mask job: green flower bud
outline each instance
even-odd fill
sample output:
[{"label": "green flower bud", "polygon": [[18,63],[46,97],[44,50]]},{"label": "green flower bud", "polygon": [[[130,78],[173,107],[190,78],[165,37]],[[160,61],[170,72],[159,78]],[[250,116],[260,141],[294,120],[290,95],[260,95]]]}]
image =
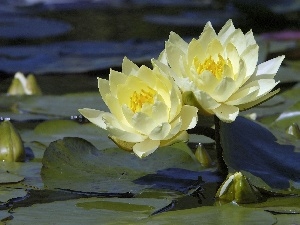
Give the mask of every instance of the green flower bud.
[{"label": "green flower bud", "polygon": [[196,158],[200,163],[203,167],[207,168],[212,166],[212,162],[211,158],[204,147],[200,142],[195,152],[195,156]]},{"label": "green flower bud", "polygon": [[25,151],[23,145],[23,143],[19,134],[12,124],[9,120],[6,120],[0,123],[0,160],[2,161],[13,162],[24,161],[25,159]]},{"label": "green flower bud", "polygon": [[294,123],[292,125],[288,127],[287,132],[288,134],[292,135],[298,139],[300,139],[300,130],[298,124]]},{"label": "green flower bud", "polygon": [[41,95],[42,93],[40,88],[34,76],[35,75],[29,74],[27,78],[25,78],[24,74],[23,74],[19,72],[17,73],[16,73],[9,88],[7,93],[10,95]]},{"label": "green flower bud", "polygon": [[216,197],[217,198],[222,201],[227,202],[235,201],[237,203],[252,203],[257,202],[261,199],[261,195],[259,191],[252,185],[249,182],[245,176],[240,172],[235,173],[227,176],[226,180],[224,181],[220,187],[217,192]]}]

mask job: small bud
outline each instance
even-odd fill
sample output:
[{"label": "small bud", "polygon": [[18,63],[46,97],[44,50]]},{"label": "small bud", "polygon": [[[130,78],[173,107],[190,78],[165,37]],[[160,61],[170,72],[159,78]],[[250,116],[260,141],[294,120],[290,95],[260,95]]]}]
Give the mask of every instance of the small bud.
[{"label": "small bud", "polygon": [[25,151],[23,145],[23,143],[19,134],[9,120],[6,120],[0,123],[0,159],[1,161],[14,162],[24,161],[25,159]]},{"label": "small bud", "polygon": [[212,162],[211,158],[204,147],[200,142],[195,152],[195,156],[196,158],[200,163],[203,167],[207,168],[212,166]]},{"label": "small bud", "polygon": [[292,135],[298,139],[300,139],[300,130],[298,124],[294,123],[292,125],[288,127],[287,132],[288,134]]},{"label": "small bud", "polygon": [[220,200],[225,202],[229,202],[233,201],[237,203],[252,203],[257,202],[261,199],[261,195],[259,191],[252,185],[249,182],[245,176],[243,176],[241,172],[237,172],[231,175],[229,174],[218,190],[216,196]]},{"label": "small bud", "polygon": [[42,93],[40,88],[34,76],[35,75],[29,74],[27,78],[25,78],[24,74],[23,74],[19,72],[17,73],[16,73],[9,88],[7,93],[10,95],[41,95]]}]

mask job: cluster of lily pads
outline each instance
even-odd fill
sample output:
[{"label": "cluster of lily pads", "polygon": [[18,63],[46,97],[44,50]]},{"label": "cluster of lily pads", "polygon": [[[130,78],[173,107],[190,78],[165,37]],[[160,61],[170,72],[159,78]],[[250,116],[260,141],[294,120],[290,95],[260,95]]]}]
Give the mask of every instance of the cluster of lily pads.
[{"label": "cluster of lily pads", "polygon": [[[236,29],[230,19],[217,35],[209,22],[198,39],[193,39],[188,43],[173,32],[158,59],[152,59],[153,69],[143,66],[139,67],[125,57],[122,66],[122,72],[110,70],[109,80],[98,78],[98,87],[103,100],[110,111],[87,108],[95,106],[95,94],[79,94],[74,102],[81,98],[80,113],[97,127],[90,124],[80,124],[69,120],[47,121],[37,126],[34,131],[18,133],[10,121],[5,119],[0,125],[2,170],[6,166],[9,181],[14,173],[23,175],[8,162],[28,161],[30,157],[28,150],[29,145],[36,155],[41,154],[42,164],[34,172],[41,170],[41,176],[35,175],[15,177],[13,183],[23,182],[28,187],[32,185],[39,188],[73,190],[89,193],[96,192],[122,193],[127,191],[138,193],[146,185],[153,188],[159,182],[154,179],[152,184],[147,183],[146,175],[158,173],[158,168],[163,179],[195,181],[197,176],[205,177],[204,168],[209,167],[208,171],[213,174],[216,172],[214,163],[203,146],[199,145],[194,154],[184,142],[190,141],[201,142],[199,136],[202,130],[195,134],[190,133],[215,116],[215,137],[220,134],[220,139],[215,144],[223,149],[222,155],[229,170],[229,174],[215,195],[221,202],[233,202],[238,204],[255,203],[255,207],[264,207],[261,201],[265,201],[265,192],[289,196],[299,194],[299,166],[293,164],[299,159],[297,151],[287,142],[297,146],[300,131],[293,116],[288,127],[288,139],[279,132],[272,134],[269,130],[278,127],[289,117],[282,113],[267,129],[255,122],[238,116],[246,109],[251,118],[259,116],[259,112],[262,108],[252,108],[264,102],[264,108],[269,106],[276,111],[276,105],[288,104],[286,108],[298,110],[294,99],[288,103],[281,95],[265,102],[280,91],[271,91],[278,83],[273,79],[284,57],[280,56],[258,65],[258,46],[251,31],[244,35],[240,29]],[[21,73],[17,73],[8,91],[8,95],[41,95],[41,91],[32,75],[26,78]],[[39,106],[38,97],[25,98],[16,106],[24,112],[51,115],[52,111]],[[105,202],[93,199],[76,202],[77,206],[94,209],[106,209],[107,205],[118,206],[109,199]],[[265,211],[252,211],[262,215],[264,221],[275,222]],[[157,209],[171,202],[152,202],[153,207]],[[184,171],[201,171],[189,179]],[[223,206],[224,210],[230,212],[237,210],[236,206]],[[171,211],[170,217],[166,214],[153,219],[159,221],[173,216]],[[119,148],[114,149],[112,145],[105,139],[107,135]],[[64,104],[64,100],[58,98],[54,100],[52,104]],[[17,164],[23,169],[23,173],[28,174],[25,163]],[[187,187],[177,188],[175,190],[188,193]],[[186,212],[192,220],[196,212]],[[37,149],[47,149],[42,155]],[[282,208],[268,211],[283,212]],[[287,163],[279,161],[286,156]],[[204,208],[202,213],[217,213],[213,211],[206,212]],[[120,148],[134,153],[122,152]],[[70,98],[63,96],[69,104]],[[174,175],[174,171],[178,171],[178,178]],[[180,170],[168,170],[171,168],[180,168]],[[41,101],[47,102],[46,95]],[[94,104],[83,105],[90,101]],[[23,142],[28,143],[25,149]],[[99,151],[96,146],[104,150]],[[68,138],[58,139],[62,136]],[[203,182],[209,182],[210,178]]]}]

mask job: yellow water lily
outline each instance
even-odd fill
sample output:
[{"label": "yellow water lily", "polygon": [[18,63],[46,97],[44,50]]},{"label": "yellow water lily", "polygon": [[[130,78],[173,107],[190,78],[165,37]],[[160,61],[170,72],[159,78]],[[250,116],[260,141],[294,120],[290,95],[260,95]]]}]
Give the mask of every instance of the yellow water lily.
[{"label": "yellow water lily", "polygon": [[131,150],[140,157],[144,157],[155,151],[158,147],[168,145],[180,141],[187,141],[188,135],[186,130],[194,127],[197,122],[197,108],[193,106],[183,105],[181,92],[171,77],[161,74],[159,70],[155,69],[151,69],[145,66],[139,67],[131,61],[125,57],[122,64],[122,72],[111,70],[109,76],[109,80],[98,78],[98,87],[103,100],[110,110],[110,113],[94,109],[79,109],[79,112],[91,122],[108,131],[109,137],[121,148],[127,150]]},{"label": "yellow water lily", "polygon": [[173,77],[176,83],[182,91],[185,104],[195,105],[199,108],[199,112],[210,115],[215,115],[223,121],[228,122],[234,121],[240,110],[244,110],[252,107],[262,102],[276,94],[280,89],[270,92],[279,82],[274,81],[274,77],[278,70],[285,56],[278,57],[257,65],[259,48],[254,38],[252,31],[250,31],[245,34],[239,29],[235,28],[231,20],[228,20],[217,35],[210,22],[206,24],[203,31],[198,39],[193,39],[188,43],[175,33],[171,31],[168,41],[166,41],[165,48],[162,52],[158,60],[154,60],[154,64],[160,69],[162,73],[168,74]]}]

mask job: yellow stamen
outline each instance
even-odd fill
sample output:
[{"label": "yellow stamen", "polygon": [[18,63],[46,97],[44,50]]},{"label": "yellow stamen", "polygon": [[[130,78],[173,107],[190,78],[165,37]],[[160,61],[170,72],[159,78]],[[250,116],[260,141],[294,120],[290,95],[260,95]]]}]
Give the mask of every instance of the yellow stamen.
[{"label": "yellow stamen", "polygon": [[130,98],[130,109],[135,113],[140,111],[144,103],[148,103],[153,104],[154,102],[154,97],[156,93],[152,88],[150,88],[149,86],[147,91],[143,89],[138,93],[137,91],[134,91],[131,97]]},{"label": "yellow stamen", "polygon": [[203,63],[200,63],[198,58],[196,57],[194,57],[193,62],[198,74],[200,74],[206,70],[211,72],[216,78],[220,79],[222,76],[224,68],[224,65],[229,64],[227,63],[231,64],[229,60],[224,60],[224,59],[219,53],[218,58],[217,62],[213,60],[211,56],[204,61]]}]

